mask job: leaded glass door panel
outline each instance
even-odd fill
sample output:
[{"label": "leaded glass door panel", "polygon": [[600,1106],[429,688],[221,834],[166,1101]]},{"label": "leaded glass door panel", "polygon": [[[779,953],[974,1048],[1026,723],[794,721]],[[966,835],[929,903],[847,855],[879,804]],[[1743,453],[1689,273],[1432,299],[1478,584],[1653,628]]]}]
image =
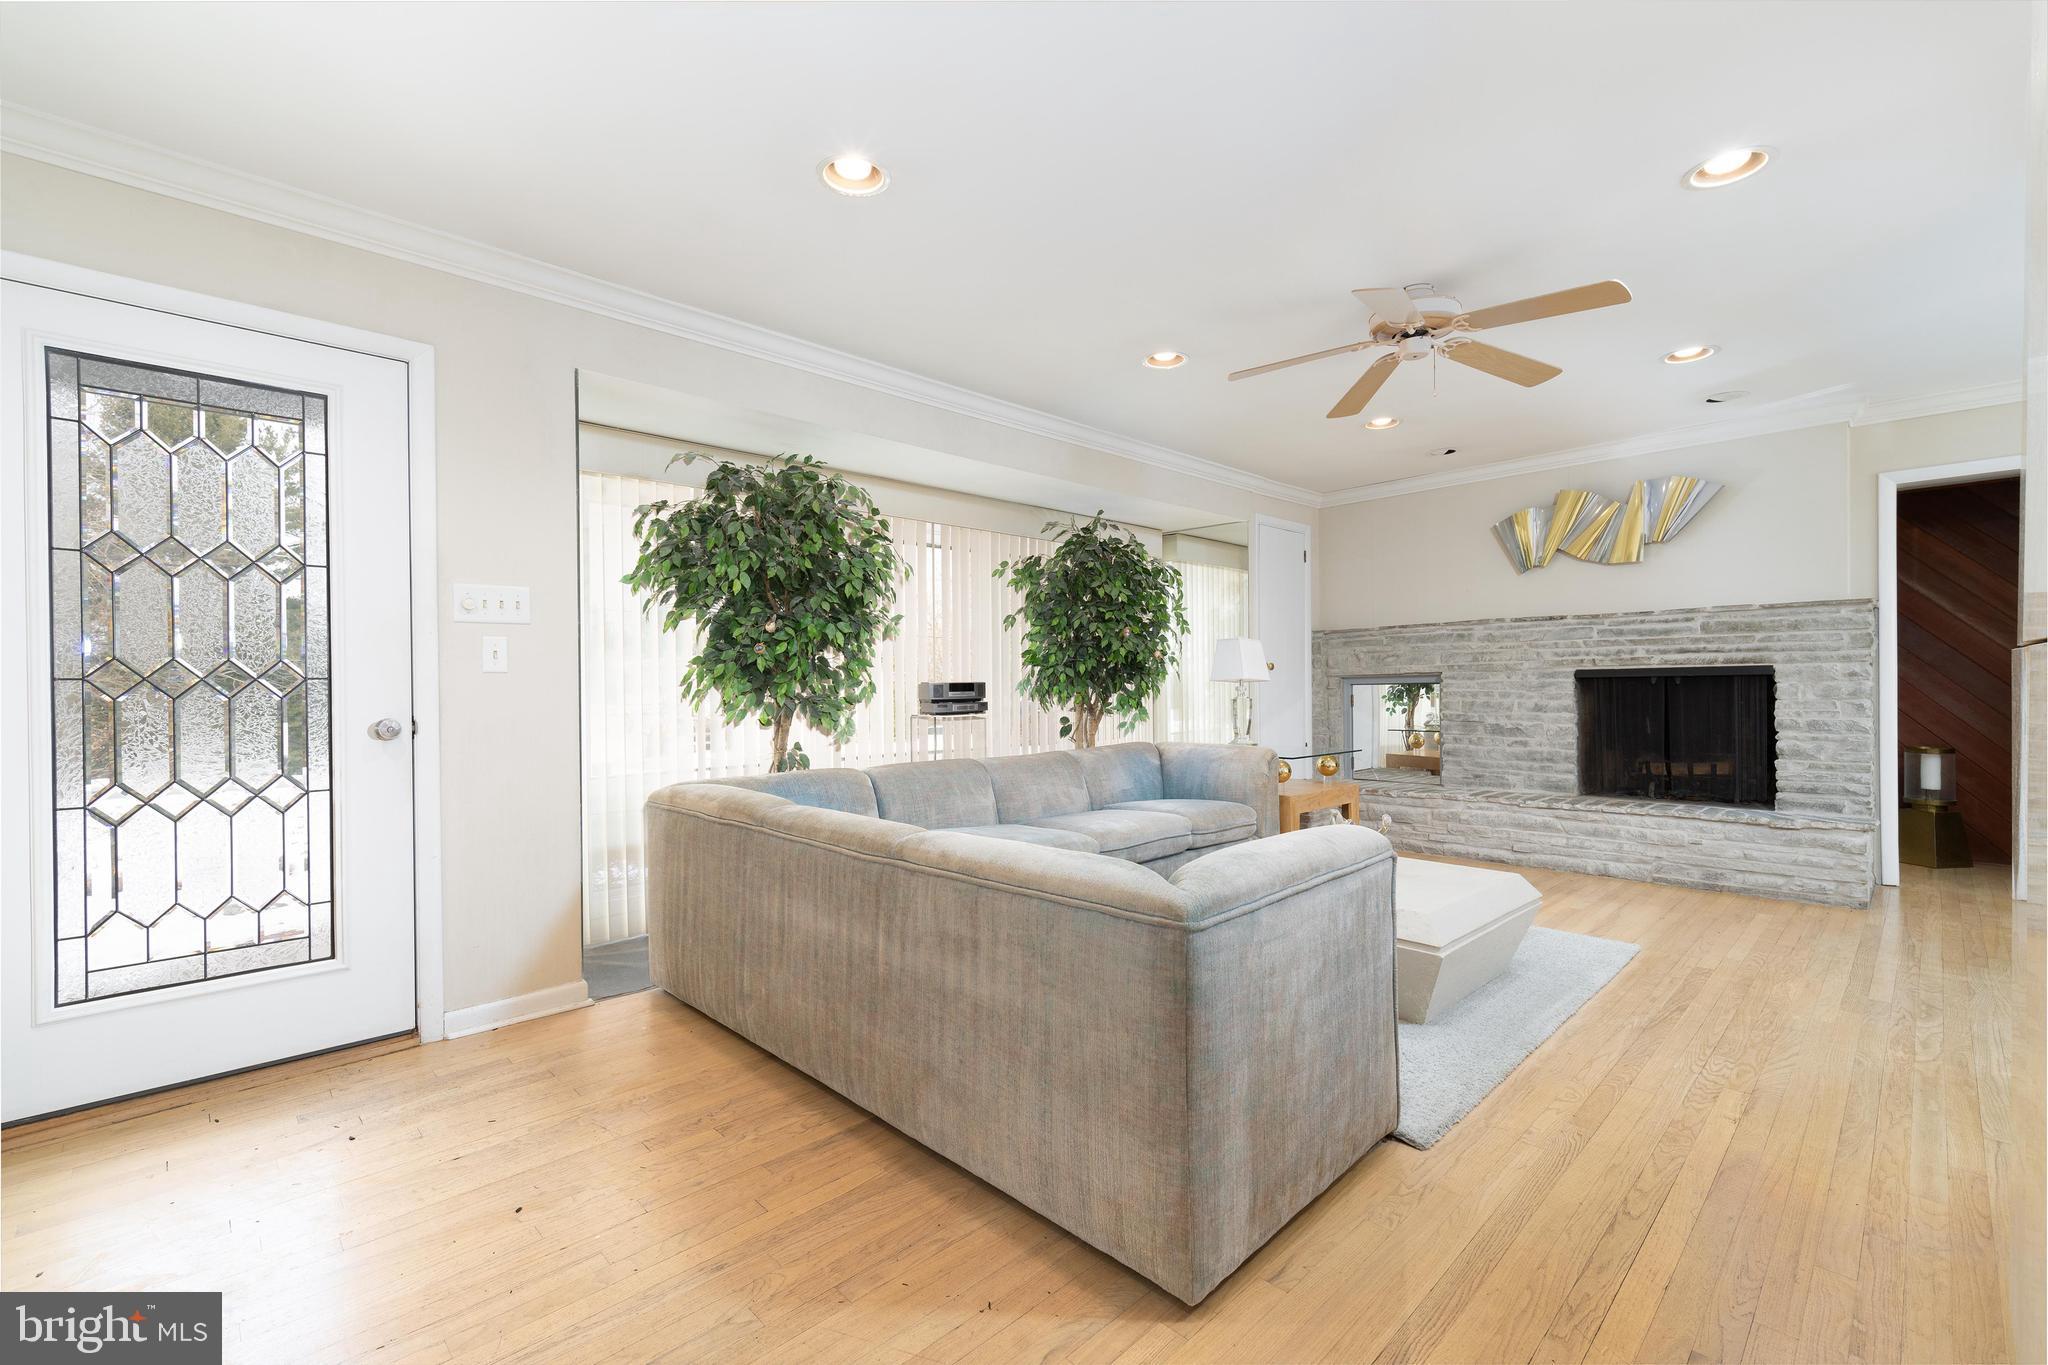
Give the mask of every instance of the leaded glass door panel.
[{"label": "leaded glass door panel", "polygon": [[[9,486],[27,491],[19,533],[37,568],[22,622],[35,618],[28,751],[34,753],[29,896],[7,896],[6,1117],[40,1113],[407,1029],[412,1021],[410,693],[405,366],[377,357],[13,283],[7,284],[8,412],[33,419],[8,428]],[[385,717],[403,718],[389,741],[370,732]]]}]

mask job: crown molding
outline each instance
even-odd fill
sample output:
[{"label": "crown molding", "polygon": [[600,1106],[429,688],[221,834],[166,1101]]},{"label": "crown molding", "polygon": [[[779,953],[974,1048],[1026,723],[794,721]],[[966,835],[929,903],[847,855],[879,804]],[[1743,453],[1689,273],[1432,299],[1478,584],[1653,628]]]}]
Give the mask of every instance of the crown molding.
[{"label": "crown molding", "polygon": [[1467,468],[1357,486],[1324,495],[1324,507],[1371,501],[1498,479],[1819,426],[1848,422],[1861,405],[1857,399],[1835,399],[1781,412],[1669,430]]},{"label": "crown molding", "polygon": [[392,258],[1060,442],[1108,453],[1152,467],[1303,505],[1318,506],[1323,496],[1308,488],[1038,410],[461,237],[354,206],[304,190],[10,103],[0,102],[0,151]]},{"label": "crown molding", "polygon": [[1908,398],[1868,401],[1850,421],[1851,426],[1862,426],[1979,408],[2021,402],[2025,388],[2019,379],[2006,382],[1951,390]]},{"label": "crown molding", "polygon": [[1810,401],[1785,403],[1745,417],[1695,425],[1461,469],[1361,485],[1321,495],[1319,505],[1328,508],[1653,453],[1659,453],[1833,424],[1857,427],[2017,402],[2024,396],[2019,380],[1899,399],[1871,400],[1833,389]]},{"label": "crown molding", "polygon": [[1741,417],[1455,470],[1321,492],[991,396],[474,241],[14,104],[0,102],[0,151],[312,236],[1055,441],[1112,454],[1154,468],[1305,506],[1325,508],[1833,423],[1860,426],[2020,401],[2023,386],[2016,381],[1899,399],[1873,400],[1829,394],[1825,401],[1789,403]]}]

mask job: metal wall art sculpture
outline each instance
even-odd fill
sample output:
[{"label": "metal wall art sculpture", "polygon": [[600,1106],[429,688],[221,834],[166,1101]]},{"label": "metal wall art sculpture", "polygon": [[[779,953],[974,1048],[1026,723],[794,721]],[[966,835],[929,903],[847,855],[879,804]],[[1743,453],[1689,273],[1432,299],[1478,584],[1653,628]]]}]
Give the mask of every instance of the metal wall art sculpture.
[{"label": "metal wall art sculpture", "polygon": [[1622,502],[1588,490],[1560,490],[1550,508],[1525,507],[1494,525],[1493,532],[1518,574],[1548,565],[1558,551],[1593,564],[1634,564],[1642,561],[1645,545],[1670,541],[1724,486],[1687,474],[1635,482]]}]

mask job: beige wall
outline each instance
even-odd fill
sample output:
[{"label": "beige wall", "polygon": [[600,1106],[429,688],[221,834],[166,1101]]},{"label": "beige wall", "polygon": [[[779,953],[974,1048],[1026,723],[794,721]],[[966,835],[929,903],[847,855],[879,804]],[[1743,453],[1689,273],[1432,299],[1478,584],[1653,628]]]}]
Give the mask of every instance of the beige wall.
[{"label": "beige wall", "polygon": [[753,409],[1213,511],[1220,521],[1262,511],[1304,522],[1315,519],[1306,509],[367,252],[10,155],[1,161],[0,242],[6,249],[428,343],[436,347],[440,600],[454,580],[525,584],[532,589],[533,624],[512,628],[510,673],[484,676],[478,668],[480,626],[439,623],[447,1009],[463,1009],[559,985],[580,977],[575,376],[579,367],[703,394]]},{"label": "beige wall", "polygon": [[1876,596],[1876,534],[1877,475],[1899,469],[2021,456],[2023,440],[2023,404],[2009,404],[1853,428],[1848,484],[1851,544],[1849,596]]},{"label": "beige wall", "polygon": [[[2019,404],[1858,427],[1836,424],[1502,478],[1322,510],[1319,529],[1317,629],[1329,629],[1429,622],[1870,597],[1876,593],[1876,475],[1886,470],[2018,454],[2021,436]],[[1548,504],[1558,489],[1581,486],[1619,497],[1635,479],[1691,473],[1721,482],[1727,487],[1677,539],[1651,548],[1640,566],[1589,565],[1560,555],[1547,567],[1517,576],[1491,534],[1491,524],[1522,507]]]}]

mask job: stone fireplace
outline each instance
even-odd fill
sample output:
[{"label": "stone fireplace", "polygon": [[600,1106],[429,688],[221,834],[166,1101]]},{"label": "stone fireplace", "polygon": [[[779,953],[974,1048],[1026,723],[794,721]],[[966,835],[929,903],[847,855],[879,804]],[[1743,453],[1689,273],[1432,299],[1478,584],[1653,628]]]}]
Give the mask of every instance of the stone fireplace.
[{"label": "stone fireplace", "polygon": [[1875,622],[1872,602],[1858,600],[1566,617],[1528,618],[1316,632],[1314,658],[1316,745],[1340,749],[1345,735],[1342,679],[1364,675],[1433,674],[1442,676],[1442,783],[1417,783],[1386,775],[1361,785],[1366,819],[1392,816],[1396,848],[1828,903],[1866,905],[1874,885],[1876,838]]}]

